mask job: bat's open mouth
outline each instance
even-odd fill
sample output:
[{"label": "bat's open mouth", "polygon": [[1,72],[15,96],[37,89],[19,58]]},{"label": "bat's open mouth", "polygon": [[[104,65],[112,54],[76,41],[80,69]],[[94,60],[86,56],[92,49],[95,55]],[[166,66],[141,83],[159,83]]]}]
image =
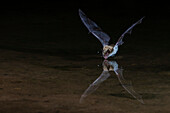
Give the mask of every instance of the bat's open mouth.
[{"label": "bat's open mouth", "polygon": [[107,57],[109,56],[104,56],[105,59],[109,58]]},{"label": "bat's open mouth", "polygon": [[108,51],[102,56],[106,59],[107,59],[110,53],[110,51]]},{"label": "bat's open mouth", "polygon": [[105,47],[104,45],[103,52],[103,57],[106,59],[109,57],[110,53],[114,52],[113,51],[113,47],[111,46],[106,45]]}]

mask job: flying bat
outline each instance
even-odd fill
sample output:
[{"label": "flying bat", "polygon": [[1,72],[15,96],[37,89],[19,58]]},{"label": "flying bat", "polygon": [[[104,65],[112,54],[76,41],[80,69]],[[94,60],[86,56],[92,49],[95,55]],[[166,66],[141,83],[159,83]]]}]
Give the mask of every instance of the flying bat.
[{"label": "flying bat", "polygon": [[[103,51],[102,53],[104,58],[106,59],[112,56],[115,56],[118,50],[118,46],[122,45],[124,43],[123,40],[124,36],[127,34],[131,34],[132,30],[136,25],[141,23],[144,17],[143,17],[135,23],[133,24],[123,33],[115,44],[113,42],[109,42],[110,40],[110,36],[104,32],[103,31],[98,25],[87,17],[84,12],[82,12],[79,8],[79,15],[82,21],[89,31],[91,33],[100,41],[103,46]],[[110,43],[112,44],[109,44]]]},{"label": "flying bat", "polygon": [[131,82],[128,81],[124,79],[123,74],[123,69],[119,68],[118,69],[118,65],[116,61],[112,61],[104,60],[103,63],[103,71],[99,77],[91,84],[89,86],[84,92],[81,96],[80,101],[81,104],[85,98],[89,95],[97,90],[101,83],[108,79],[110,77],[110,73],[108,73],[112,71],[116,74],[119,81],[123,88],[136,99],[140,102],[144,104],[142,97],[142,96],[135,92],[131,83]]}]

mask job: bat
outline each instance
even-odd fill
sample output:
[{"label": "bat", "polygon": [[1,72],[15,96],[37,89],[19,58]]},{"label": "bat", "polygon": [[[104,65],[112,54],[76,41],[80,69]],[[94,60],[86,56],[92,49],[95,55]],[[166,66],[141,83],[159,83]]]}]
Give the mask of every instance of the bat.
[{"label": "bat", "polygon": [[79,8],[79,15],[81,19],[81,20],[85,26],[86,26],[90,33],[91,33],[100,41],[103,46],[103,51],[102,53],[104,58],[106,59],[112,56],[115,56],[118,50],[118,46],[122,45],[124,43],[123,40],[124,36],[127,34],[131,34],[133,28],[138,24],[142,23],[142,21],[144,17],[143,17],[135,23],[130,26],[120,37],[116,43],[117,44],[113,44],[113,43],[112,41],[110,45],[109,46],[110,36],[104,32],[103,31],[95,22],[91,20],[86,16],[84,12],[82,12]]},{"label": "bat", "polygon": [[131,83],[131,82],[128,81],[124,79],[123,74],[123,69],[119,68],[118,69],[118,65],[116,61],[112,61],[104,60],[103,63],[103,71],[99,77],[91,84],[89,86],[84,92],[81,96],[80,101],[81,104],[85,98],[89,95],[96,91],[100,85],[100,84],[106,80],[110,77],[110,73],[108,73],[112,71],[116,74],[119,81],[122,87],[130,94],[136,99],[143,104],[144,104],[142,97],[142,96],[135,92]]}]

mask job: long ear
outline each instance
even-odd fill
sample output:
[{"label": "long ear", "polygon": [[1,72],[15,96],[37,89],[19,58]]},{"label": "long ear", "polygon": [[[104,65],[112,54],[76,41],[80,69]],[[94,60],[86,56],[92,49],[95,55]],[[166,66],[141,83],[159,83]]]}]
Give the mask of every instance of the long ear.
[{"label": "long ear", "polygon": [[138,24],[142,23],[142,21],[144,17],[143,17],[135,23],[130,27],[121,35],[116,44],[118,45],[118,46],[123,44],[124,42],[123,43],[123,39],[125,35],[126,34],[131,34],[133,28]]},{"label": "long ear", "polygon": [[108,45],[110,38],[106,33],[102,31],[102,30],[96,23],[91,20],[79,9],[79,15],[82,21],[89,31],[91,33],[101,42],[103,46]]}]

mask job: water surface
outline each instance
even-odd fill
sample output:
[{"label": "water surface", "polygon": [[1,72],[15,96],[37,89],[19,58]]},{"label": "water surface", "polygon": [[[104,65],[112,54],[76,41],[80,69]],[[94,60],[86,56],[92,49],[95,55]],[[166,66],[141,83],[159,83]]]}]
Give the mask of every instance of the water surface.
[{"label": "water surface", "polygon": [[[87,55],[79,56],[80,60],[77,61],[55,56],[20,52],[5,50],[1,50],[1,59],[0,70],[1,74],[0,79],[0,95],[1,93],[0,102],[1,107],[0,111],[9,113],[14,110],[20,112],[20,111],[33,113],[38,112],[70,112],[79,113],[77,112],[92,113],[96,112],[100,113],[129,112],[134,113],[138,112],[141,113],[162,112],[164,113],[169,112],[169,99],[170,74],[168,64],[165,60],[169,58],[164,56],[164,59],[155,58],[146,60],[139,56],[134,59],[134,56],[130,56],[126,55],[117,57],[106,62],[102,65],[102,58],[97,55]],[[123,76],[118,77],[115,72],[114,66],[109,66],[107,62],[117,63],[119,69],[118,73],[123,73]],[[104,78],[97,81],[94,81],[101,75],[102,71],[104,74]],[[90,85],[93,87],[91,91],[87,91]],[[81,99],[83,92],[85,96]],[[92,83],[96,84],[96,86],[92,86]],[[110,75],[107,75],[109,71]]]}]

